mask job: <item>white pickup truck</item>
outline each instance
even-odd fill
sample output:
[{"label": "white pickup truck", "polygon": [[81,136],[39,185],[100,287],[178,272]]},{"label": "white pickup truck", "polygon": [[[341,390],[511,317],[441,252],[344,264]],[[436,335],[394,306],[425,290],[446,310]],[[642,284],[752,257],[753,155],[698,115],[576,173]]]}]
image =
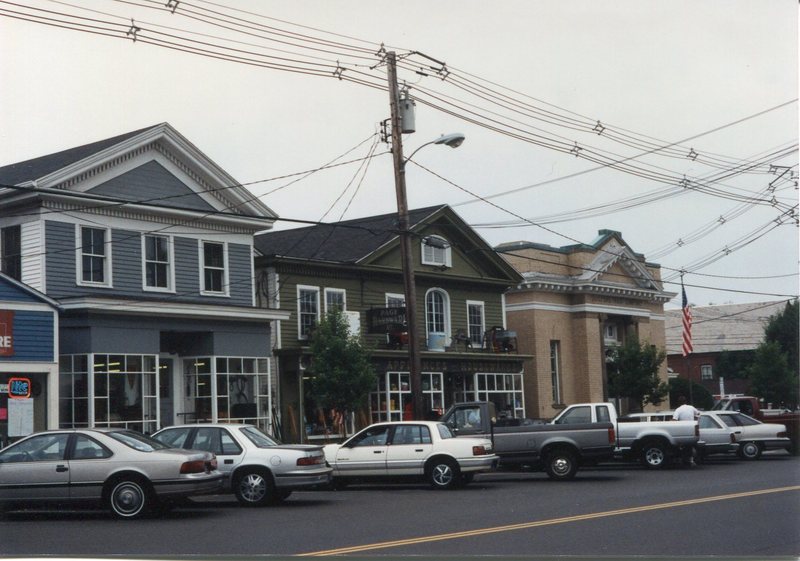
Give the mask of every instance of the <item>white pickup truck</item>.
[{"label": "white pickup truck", "polygon": [[697,421],[641,421],[635,418],[631,419],[619,418],[613,404],[605,402],[598,403],[583,403],[567,406],[551,423],[556,424],[599,423],[612,422],[616,428],[617,443],[614,453],[615,457],[629,460],[638,459],[645,468],[659,469],[667,465],[672,457],[688,454],[699,444],[699,427]]}]

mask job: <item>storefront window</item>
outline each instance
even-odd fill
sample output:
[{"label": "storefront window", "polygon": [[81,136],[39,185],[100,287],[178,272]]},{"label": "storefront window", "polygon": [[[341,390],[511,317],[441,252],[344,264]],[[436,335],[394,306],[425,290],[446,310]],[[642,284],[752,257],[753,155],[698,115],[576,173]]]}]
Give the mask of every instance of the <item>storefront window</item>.
[{"label": "storefront window", "polygon": [[84,355],[71,355],[60,357],[59,390],[59,428],[73,428],[89,426],[88,409],[88,357]]},{"label": "storefront window", "polygon": [[[410,374],[406,372],[388,372],[383,375],[379,375],[376,385],[376,390],[370,395],[370,411],[372,422],[413,420],[413,405],[410,384]],[[439,416],[443,411],[443,390],[442,373],[433,373],[427,372],[421,374],[424,409]]]},{"label": "storefront window", "polygon": [[498,417],[519,418],[524,417],[524,407],[522,374],[476,373],[478,391],[474,399],[481,401],[489,401],[494,403]]},{"label": "storefront window", "polygon": [[194,411],[195,418],[200,422],[209,422],[213,420],[212,401],[214,395],[211,383],[213,375],[216,388],[216,419],[220,422],[246,422],[254,424],[269,431],[271,400],[269,360],[246,357],[198,357],[184,360],[187,410]]},{"label": "storefront window", "polygon": [[[156,367],[156,357],[148,355],[117,355],[95,354],[91,355],[68,355],[60,357],[60,372],[59,376],[60,396],[59,412],[61,428],[96,426],[118,426],[145,432],[152,432],[158,429],[157,411],[158,407]],[[88,413],[91,398],[93,417]]]},{"label": "storefront window", "polygon": [[146,433],[153,432],[158,429],[155,357],[139,355],[116,355],[94,354],[93,358],[94,382],[94,426],[114,426],[123,427]]}]

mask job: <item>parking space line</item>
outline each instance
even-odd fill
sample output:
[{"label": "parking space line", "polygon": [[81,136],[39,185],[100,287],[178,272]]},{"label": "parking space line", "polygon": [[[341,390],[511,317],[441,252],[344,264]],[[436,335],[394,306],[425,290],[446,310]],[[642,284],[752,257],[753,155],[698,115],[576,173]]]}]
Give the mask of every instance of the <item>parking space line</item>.
[{"label": "parking space line", "polygon": [[456,532],[361,545],[300,554],[297,556],[314,556],[339,555],[425,543],[457,539],[547,526],[643,512],[688,506],[706,503],[800,490],[800,485],[760,490],[656,504],[552,519]]}]

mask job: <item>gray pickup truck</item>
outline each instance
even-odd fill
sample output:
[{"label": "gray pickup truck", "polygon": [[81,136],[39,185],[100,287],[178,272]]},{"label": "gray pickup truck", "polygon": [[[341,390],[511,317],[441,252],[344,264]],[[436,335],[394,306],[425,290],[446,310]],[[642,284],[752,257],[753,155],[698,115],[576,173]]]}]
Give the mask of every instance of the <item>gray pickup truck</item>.
[{"label": "gray pickup truck", "polygon": [[441,421],[448,425],[457,436],[484,436],[492,439],[495,453],[500,458],[499,463],[500,468],[525,468],[544,469],[552,480],[568,480],[574,477],[580,465],[612,459],[616,441],[614,424],[610,422],[573,424],[567,427],[547,424],[526,419],[497,419],[494,404],[489,402],[469,402],[454,405],[442,416]]},{"label": "gray pickup truck", "polygon": [[644,421],[636,417],[618,418],[616,409],[612,403],[601,402],[576,404],[566,407],[552,422],[553,424],[563,426],[581,426],[588,422],[610,422],[616,425],[617,443],[614,453],[615,457],[625,460],[639,460],[644,467],[651,469],[659,469],[665,467],[673,457],[689,455],[696,446],[704,444],[699,441],[699,427],[697,421]]}]

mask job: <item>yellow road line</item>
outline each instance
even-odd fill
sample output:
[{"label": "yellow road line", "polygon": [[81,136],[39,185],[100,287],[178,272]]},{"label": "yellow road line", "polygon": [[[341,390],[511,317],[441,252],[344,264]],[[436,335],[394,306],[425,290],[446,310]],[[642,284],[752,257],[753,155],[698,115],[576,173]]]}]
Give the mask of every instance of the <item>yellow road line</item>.
[{"label": "yellow road line", "polygon": [[754,491],[649,505],[566,517],[532,522],[521,523],[487,528],[383,542],[301,554],[298,556],[314,556],[339,555],[425,543],[463,538],[561,524],[650,511],[666,509],[741,498],[800,490],[800,485]]}]

